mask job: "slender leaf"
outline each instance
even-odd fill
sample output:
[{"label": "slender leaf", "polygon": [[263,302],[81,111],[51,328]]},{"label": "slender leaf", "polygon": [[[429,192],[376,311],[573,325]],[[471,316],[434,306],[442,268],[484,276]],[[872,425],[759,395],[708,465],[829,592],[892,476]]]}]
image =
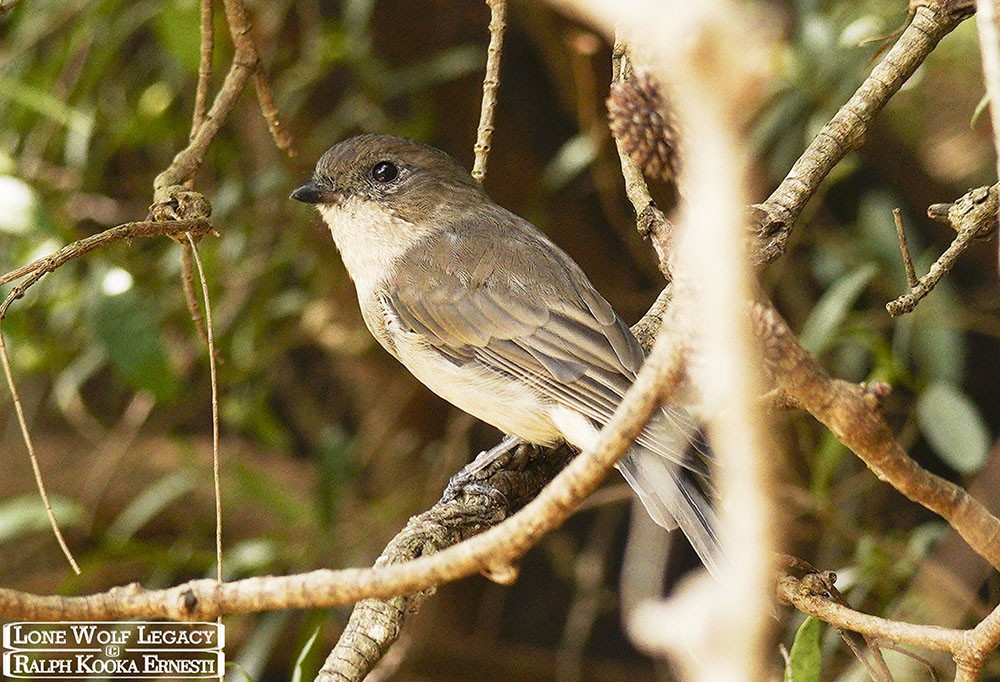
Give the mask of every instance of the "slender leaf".
[{"label": "slender leaf", "polygon": [[134,288],[121,294],[111,296],[105,295],[99,297],[95,306],[92,323],[99,340],[104,347],[115,370],[133,387],[150,391],[160,401],[170,401],[178,392],[178,379],[170,363],[159,328],[159,321],[155,314],[157,307],[142,299]]},{"label": "slender leaf", "polygon": [[860,295],[879,269],[874,263],[868,263],[847,274],[834,283],[818,302],[803,326],[800,343],[813,354],[820,354],[832,345],[838,329]]},{"label": "slender leaf", "polygon": [[[50,525],[43,503],[36,493],[0,501],[0,543],[9,542],[30,534],[49,531]],[[49,497],[54,515],[62,528],[78,524],[83,516],[83,508],[75,501],[62,496]]]},{"label": "slender leaf", "polygon": [[968,474],[977,471],[985,461],[990,447],[991,437],[983,418],[974,402],[954,384],[943,382],[934,382],[922,393],[916,405],[916,414],[920,429],[939,456],[950,466],[962,473]]}]

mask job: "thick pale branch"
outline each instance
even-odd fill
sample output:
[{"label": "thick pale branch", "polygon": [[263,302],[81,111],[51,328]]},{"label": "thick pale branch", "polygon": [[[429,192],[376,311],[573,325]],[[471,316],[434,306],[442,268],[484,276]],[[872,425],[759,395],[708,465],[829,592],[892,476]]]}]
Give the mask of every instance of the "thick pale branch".
[{"label": "thick pale branch", "polygon": [[[497,461],[480,476],[464,481],[460,494],[437,503],[430,509],[412,518],[405,527],[387,546],[374,565],[379,566],[399,564],[459,543],[501,522],[527,503],[565,466],[574,453],[567,447],[538,452],[534,446],[523,445],[506,460]],[[356,605],[342,634],[319,674],[318,680],[362,680],[385,654],[398,637],[406,617],[417,610],[430,592],[425,592],[386,599],[364,599]],[[529,460],[522,466],[515,466],[510,462],[516,459]]]}]

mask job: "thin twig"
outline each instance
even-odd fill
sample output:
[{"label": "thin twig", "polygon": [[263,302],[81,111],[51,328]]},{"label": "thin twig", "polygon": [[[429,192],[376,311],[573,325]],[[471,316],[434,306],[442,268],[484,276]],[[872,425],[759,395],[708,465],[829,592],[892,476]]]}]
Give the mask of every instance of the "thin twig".
[{"label": "thin twig", "polygon": [[957,648],[966,631],[886,619],[857,611],[848,606],[837,603],[826,596],[817,595],[808,581],[786,575],[778,582],[777,589],[779,600],[796,608],[804,613],[815,617],[837,628],[894,642],[939,651],[951,651]]},{"label": "thin twig", "polygon": [[213,0],[201,0],[200,31],[200,50],[198,79],[189,140],[192,140],[204,121],[208,106],[208,92],[211,82],[213,67],[214,39],[214,5]]},{"label": "thin twig", "polygon": [[[993,650],[1000,641],[1000,605],[972,630],[961,630],[886,619],[857,611],[833,598],[825,583],[812,574],[800,578],[785,576],[777,583],[777,594],[780,601],[842,630],[860,633],[867,638],[950,653],[957,667],[955,680],[978,681],[980,671],[986,660],[986,653]],[[927,664],[922,658],[905,652],[917,660]]]},{"label": "thin twig", "polygon": [[181,248],[181,282],[186,304],[192,321],[199,336],[205,343],[209,344],[209,336],[197,297],[194,284],[192,256],[193,248],[188,241],[184,241],[179,243]]},{"label": "thin twig", "polygon": [[911,291],[886,304],[887,312],[892,316],[898,316],[913,310],[920,300],[924,298],[951,269],[958,258],[975,238],[975,233],[971,230],[967,230],[960,233],[949,246],[931,266],[928,272],[912,285]]},{"label": "thin twig", "polygon": [[41,271],[47,274],[69,261],[81,257],[87,253],[113,241],[159,236],[178,237],[189,231],[198,236],[213,232],[211,222],[204,220],[184,220],[182,221],[140,221],[125,223],[69,244],[50,254],[8,273],[0,276],[0,286],[22,278],[29,274]]},{"label": "thin twig", "polygon": [[262,65],[258,65],[253,77],[254,84],[260,109],[268,126],[269,131],[278,149],[285,152],[289,157],[294,157],[293,140],[291,134],[282,124],[269,80],[267,78]]},{"label": "thin twig", "polygon": [[170,186],[184,184],[194,177],[203,161],[207,149],[235,104],[238,98],[253,72],[253,67],[234,58],[222,85],[204,121],[192,138],[188,146],[176,155],[168,168],[157,176],[154,181],[154,201],[163,201]]},{"label": "thin twig", "polygon": [[930,267],[928,273],[911,283],[909,292],[886,304],[889,315],[897,316],[910,312],[924,298],[951,269],[959,257],[974,240],[989,237],[995,230],[997,225],[998,203],[998,190],[995,186],[972,189],[952,204],[936,204],[928,207],[928,214],[933,218],[947,222],[957,233],[955,239]]},{"label": "thin twig", "polygon": [[276,146],[292,156],[292,141],[289,133],[281,124],[269,82],[263,72],[263,67],[255,45],[250,36],[251,29],[244,4],[242,0],[223,0],[227,21],[236,52],[233,63],[242,62],[252,70],[255,88],[260,108]]},{"label": "thin twig", "polygon": [[491,15],[489,26],[490,38],[487,54],[487,59],[483,84],[483,94],[476,142],[474,146],[475,161],[471,174],[480,184],[485,180],[488,156],[491,148],[491,141],[494,130],[494,119],[497,102],[497,93],[499,85],[500,62],[502,53],[504,35],[506,28],[506,18],[507,4],[506,0],[487,0]]},{"label": "thin twig", "polygon": [[[619,157],[626,195],[632,205],[636,215],[637,230],[644,236],[648,236],[657,254],[662,274],[670,280],[670,257],[673,228],[663,213],[655,204],[641,170],[628,152],[621,138],[612,134]],[[616,32],[612,56],[612,77],[615,82],[624,83],[632,77],[633,70],[627,47],[620,35]]]},{"label": "thin twig", "polygon": [[51,528],[64,555],[75,573],[79,575],[81,571],[64,538],[54,514],[51,503],[45,488],[34,446],[26,421],[19,393],[13,378],[10,360],[2,329],[2,315],[0,315],[0,355],[9,389],[13,400],[15,410],[23,441],[26,445],[36,484]]},{"label": "thin twig", "polygon": [[186,244],[196,266],[201,286],[202,299],[205,311],[205,328],[210,372],[213,450],[213,478],[215,503],[217,574],[217,579],[221,582],[223,578],[222,526],[221,477],[218,383],[215,353],[214,332],[209,293],[205,274],[195,241],[190,233],[186,233]]},{"label": "thin twig", "polygon": [[175,185],[187,185],[192,181],[201,165],[208,147],[231,111],[250,78],[254,78],[262,111],[277,145],[284,150],[289,149],[291,142],[286,132],[281,129],[270,91],[263,76],[256,76],[261,68],[256,49],[249,35],[251,29],[242,0],[223,0],[227,22],[235,50],[232,62],[223,83],[202,123],[196,129],[192,126],[193,134],[187,147],[176,155],[169,166],[154,179],[154,203],[161,203],[168,199],[168,188]]},{"label": "thin twig", "polygon": [[902,219],[900,208],[894,208],[892,212],[906,275],[908,284],[911,289],[917,284],[917,280],[911,255],[908,248],[904,225]]}]

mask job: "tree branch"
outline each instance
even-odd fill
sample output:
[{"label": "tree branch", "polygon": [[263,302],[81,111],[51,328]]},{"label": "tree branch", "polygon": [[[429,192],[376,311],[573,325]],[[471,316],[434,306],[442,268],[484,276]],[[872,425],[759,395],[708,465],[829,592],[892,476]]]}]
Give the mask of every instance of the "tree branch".
[{"label": "tree branch", "polygon": [[494,121],[499,83],[500,63],[503,46],[503,40],[506,29],[506,18],[507,4],[506,0],[486,0],[492,14],[489,24],[490,39],[487,51],[487,59],[483,84],[483,93],[479,125],[477,131],[477,138],[474,148],[475,160],[471,174],[481,184],[485,179],[488,157],[491,146],[491,141],[494,130]]},{"label": "tree branch", "polygon": [[771,263],[785,251],[794,223],[827,174],[851,151],[860,146],[867,130],[875,117],[934,49],[941,39],[972,14],[975,4],[969,0],[926,0],[917,6],[912,20],[897,41],[849,100],[820,131],[784,179],[765,202],[751,208],[751,221],[757,232],[758,246],[755,258],[759,264]]},{"label": "tree branch", "polygon": [[578,455],[529,504],[504,522],[458,545],[404,564],[367,569],[322,570],[285,577],[259,577],[224,583],[205,579],[163,590],[148,591],[135,584],[104,593],[80,597],[41,596],[0,588],[0,611],[5,617],[44,620],[104,620],[130,618],[168,618],[176,620],[210,620],[225,614],[296,608],[312,608],[352,603],[368,597],[389,598],[404,594],[412,594],[477,572],[508,573],[512,564],[549,532],[563,523],[582,501],[598,487],[656,410],[675,388],[682,377],[683,353],[670,333],[660,333],[650,355],[610,422],[600,433],[594,448]]},{"label": "tree branch", "polygon": [[825,425],[838,440],[852,450],[878,477],[912,500],[934,512],[947,521],[979,555],[1000,570],[1000,520],[962,488],[923,469],[908,455],[894,438],[881,413],[879,398],[889,387],[879,384],[867,387],[831,378],[814,357],[801,347],[782,318],[769,304],[753,304],[751,315],[761,341],[766,365],[784,391],[804,409]]},{"label": "tree branch", "polygon": [[[928,207],[928,215],[932,218],[949,224],[958,234],[949,246],[930,267],[928,273],[911,283],[910,291],[885,305],[890,316],[899,316],[912,311],[921,300],[934,289],[937,284],[951,269],[958,258],[974,240],[987,238],[996,231],[998,216],[998,184],[990,187],[975,188],[952,204],[935,204]],[[912,264],[907,266],[908,253],[905,244],[905,237],[899,236],[908,278],[913,277]]]}]

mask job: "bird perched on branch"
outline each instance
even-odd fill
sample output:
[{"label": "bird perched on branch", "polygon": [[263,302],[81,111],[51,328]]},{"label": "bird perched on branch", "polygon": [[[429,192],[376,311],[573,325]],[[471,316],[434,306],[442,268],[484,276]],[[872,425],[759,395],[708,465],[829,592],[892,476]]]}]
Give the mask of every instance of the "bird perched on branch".
[{"label": "bird perched on branch", "polygon": [[[410,140],[384,135],[364,135],[336,144],[319,159],[311,180],[291,193],[292,198],[315,206],[327,225],[356,288],[363,318],[374,337],[424,385],[459,408],[505,432],[542,446],[564,441],[582,449],[592,445],[632,383],[645,357],[634,336],[573,260],[530,223],[494,203],[467,171],[445,152]],[[686,455],[694,428],[683,411],[667,407],[656,414],[617,466],[655,521],[668,529],[680,527],[707,567],[713,571],[719,555],[713,510],[684,470],[692,466]]]}]

